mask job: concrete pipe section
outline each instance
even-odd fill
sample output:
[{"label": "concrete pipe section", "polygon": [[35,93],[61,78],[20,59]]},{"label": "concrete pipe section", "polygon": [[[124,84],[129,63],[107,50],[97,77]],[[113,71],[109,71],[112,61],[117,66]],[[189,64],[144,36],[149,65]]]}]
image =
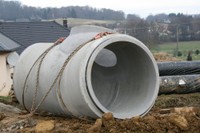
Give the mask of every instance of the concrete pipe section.
[{"label": "concrete pipe section", "polygon": [[[41,104],[37,111],[47,111],[57,115],[74,116],[79,117],[86,116],[94,118],[101,117],[103,113],[112,112],[115,118],[123,119],[138,116],[143,116],[150,110],[154,103],[158,93],[159,87],[159,77],[157,65],[151,53],[143,43],[136,39],[127,35],[119,34],[111,30],[105,28],[93,26],[79,26],[72,29],[70,34],[63,42],[49,50],[43,60],[36,61],[44,51],[53,45],[52,43],[43,43],[35,44],[29,47],[22,53],[18,62],[15,68],[14,77],[14,88],[16,96],[19,101],[27,110],[31,110],[34,99],[35,99],[35,107],[39,104],[44,96],[48,92],[67,59],[69,60],[62,73],[59,80],[55,82],[55,84],[50,92]],[[110,33],[106,35],[98,37],[100,33]],[[40,62],[42,62],[40,68],[39,66]],[[97,39],[91,39],[95,37]]]}]

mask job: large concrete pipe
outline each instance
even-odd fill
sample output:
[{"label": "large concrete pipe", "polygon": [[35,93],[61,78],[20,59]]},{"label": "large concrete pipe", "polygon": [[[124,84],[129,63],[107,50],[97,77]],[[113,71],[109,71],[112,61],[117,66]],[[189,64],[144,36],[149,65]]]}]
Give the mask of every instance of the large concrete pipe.
[{"label": "large concrete pipe", "polygon": [[[37,106],[41,100],[51,87],[54,81],[56,81],[55,85],[39,107],[37,111],[47,111],[59,115],[72,115],[77,117],[88,116],[94,118],[101,117],[104,112],[112,112],[115,118],[121,118],[119,119],[130,118],[136,116],[142,116],[150,110],[154,103],[158,93],[159,85],[159,77],[157,65],[151,53],[143,43],[130,36],[116,33],[108,29],[94,26],[80,26],[72,29],[70,35],[61,44],[57,45],[47,52],[42,62],[39,60],[34,66],[34,64],[44,51],[53,45],[52,43],[42,43],[33,45],[27,48],[21,55],[14,73],[14,88],[16,96],[20,103],[24,105],[26,109],[30,111],[34,98]],[[63,65],[67,60],[69,61],[66,66],[64,66],[60,80],[55,80],[63,66]],[[104,33],[106,32],[112,33],[101,37],[99,33]]]}]

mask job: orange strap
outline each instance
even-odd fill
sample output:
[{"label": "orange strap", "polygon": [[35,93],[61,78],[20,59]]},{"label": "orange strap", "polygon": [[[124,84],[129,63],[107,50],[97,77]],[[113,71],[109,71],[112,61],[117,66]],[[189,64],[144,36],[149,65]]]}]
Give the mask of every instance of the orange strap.
[{"label": "orange strap", "polygon": [[56,41],[54,44],[56,45],[61,43],[67,38],[63,37],[61,37],[57,40]]},{"label": "orange strap", "polygon": [[104,36],[109,35],[114,33],[108,32],[104,32],[97,34],[94,38],[95,40],[103,37]]},{"label": "orange strap", "polygon": [[[94,41],[95,40],[102,38],[104,36],[109,35],[114,33],[108,32],[102,32],[98,34],[94,37]],[[56,40],[54,44],[56,45],[61,43],[67,38],[65,37],[61,37],[57,40]]]}]

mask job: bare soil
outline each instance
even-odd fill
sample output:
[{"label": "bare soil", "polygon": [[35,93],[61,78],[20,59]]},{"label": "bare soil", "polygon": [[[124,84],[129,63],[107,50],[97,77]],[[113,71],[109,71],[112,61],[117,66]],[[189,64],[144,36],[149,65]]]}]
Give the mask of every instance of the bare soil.
[{"label": "bare soil", "polygon": [[[91,132],[89,133],[97,132],[102,133],[106,132],[117,133],[127,133],[134,132],[138,133],[143,132],[160,132],[166,133],[181,132],[186,133],[190,132],[195,133],[200,133],[200,93],[193,93],[191,94],[185,94],[177,95],[179,94],[167,95],[162,95],[158,97],[153,108],[146,116],[142,117],[137,117],[129,119],[121,120],[113,118],[112,114],[110,113],[105,114],[100,118],[96,120],[87,118],[80,118],[82,119],[74,118],[67,118],[52,116],[46,114],[40,115],[27,116],[26,111],[20,114],[0,113],[0,132],[55,132],[78,133],[82,133]],[[6,100],[6,104],[10,104],[16,106],[21,106],[16,103],[11,102]]]},{"label": "bare soil", "polygon": [[171,55],[167,53],[163,52],[158,52],[160,53],[155,53],[153,54],[156,61],[162,62],[171,61],[181,61],[181,59],[177,59],[179,58],[174,57]]}]

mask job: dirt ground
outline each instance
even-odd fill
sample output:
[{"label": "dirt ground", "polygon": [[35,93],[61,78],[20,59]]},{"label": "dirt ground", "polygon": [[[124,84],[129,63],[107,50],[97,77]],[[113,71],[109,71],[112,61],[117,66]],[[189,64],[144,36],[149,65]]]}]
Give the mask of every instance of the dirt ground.
[{"label": "dirt ground", "polygon": [[[158,96],[154,106],[148,114],[143,117],[137,117],[123,120],[115,119],[111,113],[107,113],[102,116],[103,117],[95,120],[87,118],[77,119],[79,118],[66,118],[53,116],[45,114],[29,116],[24,109],[22,113],[0,112],[0,132],[47,132],[64,133],[62,132],[71,133],[151,133],[179,133],[177,132],[186,133],[200,133],[200,93],[192,93],[190,94],[182,94],[162,95]],[[0,103],[2,102],[8,105],[19,107],[21,106],[17,103],[12,101],[12,99],[0,99]],[[170,60],[177,60],[170,57],[162,54],[161,56],[157,55],[157,61]]]},{"label": "dirt ground", "polygon": [[175,57],[172,57],[172,55],[170,55],[164,52],[158,52],[160,53],[155,53],[153,54],[156,61],[162,62],[171,61],[181,61],[181,60]]},{"label": "dirt ground", "polygon": [[[26,116],[26,112],[24,110],[22,114],[10,113],[0,113],[0,132],[56,132],[60,133],[64,132],[69,133],[84,133],[88,132],[90,133],[97,132],[102,133],[106,132],[115,133],[128,133],[132,132],[136,133],[145,132],[173,133],[175,132],[196,133],[200,133],[200,93],[194,93],[190,94],[184,94],[162,95],[158,97],[154,106],[151,110],[146,116],[142,117],[137,117],[129,119],[122,120],[114,119],[111,113],[104,114],[103,117],[96,120],[85,118],[80,119],[76,118],[67,118],[51,116],[43,114],[44,115],[34,115],[30,117]],[[17,103],[13,104],[13,102],[6,101],[6,104],[11,104],[16,106],[20,106]]]}]

